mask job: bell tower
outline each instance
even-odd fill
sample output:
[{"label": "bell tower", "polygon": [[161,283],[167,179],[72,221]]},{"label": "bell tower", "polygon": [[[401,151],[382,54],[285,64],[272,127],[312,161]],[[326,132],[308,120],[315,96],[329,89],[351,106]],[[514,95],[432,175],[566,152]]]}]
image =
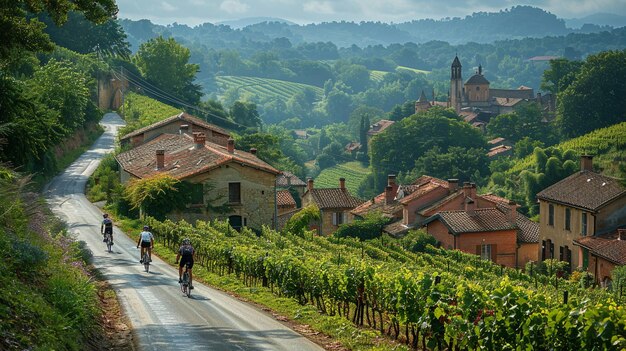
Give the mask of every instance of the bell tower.
[{"label": "bell tower", "polygon": [[461,109],[461,103],[463,99],[463,89],[462,70],[462,66],[456,54],[451,67],[451,72],[450,95],[450,101],[451,105],[458,114]]}]

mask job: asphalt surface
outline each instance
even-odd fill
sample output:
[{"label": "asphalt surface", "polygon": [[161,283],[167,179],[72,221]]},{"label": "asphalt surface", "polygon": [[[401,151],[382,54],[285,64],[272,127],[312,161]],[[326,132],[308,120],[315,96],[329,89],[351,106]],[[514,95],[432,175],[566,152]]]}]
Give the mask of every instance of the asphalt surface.
[{"label": "asphalt surface", "polygon": [[197,283],[190,299],[181,293],[178,283],[178,270],[154,256],[148,274],[139,262],[139,252],[135,243],[115,227],[113,253],[108,252],[100,234],[102,212],[87,200],[84,194],[86,181],[97,167],[102,157],[113,150],[117,129],[124,124],[117,114],[107,113],[101,123],[105,128],[105,132],[88,151],[79,158],[64,172],[52,180],[45,190],[45,195],[49,205],[56,215],[68,223],[69,229],[80,241],[84,241],[93,254],[95,264],[116,291],[135,332],[140,350],[324,350],[319,346],[280,323],[264,312],[252,306],[239,301],[221,292]]}]

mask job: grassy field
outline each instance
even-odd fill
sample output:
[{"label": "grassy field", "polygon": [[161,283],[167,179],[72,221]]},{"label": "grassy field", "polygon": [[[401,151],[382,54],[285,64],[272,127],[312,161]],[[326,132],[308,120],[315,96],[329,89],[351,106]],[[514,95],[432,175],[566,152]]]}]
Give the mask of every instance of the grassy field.
[{"label": "grassy field", "polygon": [[370,172],[369,168],[363,166],[361,162],[355,161],[344,163],[323,170],[315,180],[315,188],[334,188],[339,187],[339,178],[343,177],[346,178],[346,186],[352,195],[356,196],[358,188],[361,183],[367,176]]},{"label": "grassy field", "polygon": [[406,70],[411,71],[415,73],[419,73],[426,74],[430,73],[429,71],[412,68],[403,66],[397,66],[396,69],[396,71]]},{"label": "grassy field", "polygon": [[119,134],[122,136],[137,129],[147,126],[182,112],[180,109],[173,107],[146,96],[135,93],[130,93],[125,96],[124,107],[119,111],[122,113],[127,125],[121,129]]},{"label": "grassy field", "polygon": [[238,88],[241,94],[247,93],[258,97],[262,100],[271,97],[277,97],[284,101],[286,101],[295,94],[302,91],[307,88],[313,89],[320,100],[323,95],[323,89],[315,86],[292,82],[265,78],[238,76],[217,76],[216,79],[220,92],[223,93],[227,90],[233,88]]}]

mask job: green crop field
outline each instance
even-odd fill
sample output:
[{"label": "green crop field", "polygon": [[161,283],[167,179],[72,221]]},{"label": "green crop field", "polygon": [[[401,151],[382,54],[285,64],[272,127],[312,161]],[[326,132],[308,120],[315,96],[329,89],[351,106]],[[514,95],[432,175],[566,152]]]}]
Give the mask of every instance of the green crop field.
[{"label": "green crop field", "polygon": [[358,161],[353,161],[334,166],[326,169],[321,172],[318,177],[315,178],[315,188],[335,188],[339,187],[339,178],[344,177],[346,180],[346,186],[352,195],[356,196],[358,188],[361,183],[367,176],[370,172],[369,168],[365,167]]},{"label": "green crop field", "polygon": [[403,66],[397,66],[396,69],[396,71],[406,70],[411,71],[415,73],[429,74],[430,73],[429,71],[412,68]]},{"label": "green crop field", "polygon": [[222,94],[226,91],[233,88],[238,89],[241,94],[248,94],[259,97],[262,101],[264,98],[277,97],[286,102],[291,96],[308,88],[313,89],[317,95],[317,99],[321,100],[323,93],[323,89],[315,86],[298,83],[279,80],[264,78],[240,76],[217,76],[216,80],[219,90],[219,94]]},{"label": "green crop field", "polygon": [[372,70],[370,72],[370,78],[372,81],[379,82],[383,80],[385,75],[389,73],[389,72],[386,71]]}]

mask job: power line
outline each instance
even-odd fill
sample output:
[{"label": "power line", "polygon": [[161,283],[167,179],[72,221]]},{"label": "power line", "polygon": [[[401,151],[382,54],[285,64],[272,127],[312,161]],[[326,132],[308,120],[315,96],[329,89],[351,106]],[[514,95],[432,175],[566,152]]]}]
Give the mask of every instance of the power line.
[{"label": "power line", "polygon": [[[137,86],[149,93],[166,101],[177,104],[190,109],[223,121],[236,126],[244,128],[249,127],[210,112],[196,105],[192,105],[178,97],[157,87],[127,70],[125,70],[121,75],[136,86]],[[118,72],[113,68],[113,75],[118,79],[123,79],[118,76]]]}]

